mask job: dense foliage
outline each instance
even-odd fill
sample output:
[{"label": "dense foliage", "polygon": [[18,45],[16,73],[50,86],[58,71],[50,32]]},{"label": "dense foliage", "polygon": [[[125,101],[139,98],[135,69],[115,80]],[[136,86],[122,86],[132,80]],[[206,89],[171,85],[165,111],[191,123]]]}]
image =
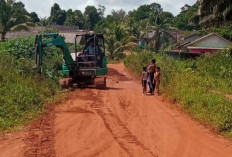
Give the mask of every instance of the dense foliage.
[{"label": "dense foliage", "polygon": [[232,1],[230,0],[201,0],[200,5],[201,6],[200,9],[201,23],[204,23],[204,25],[209,26],[219,26],[224,25],[225,22],[230,22],[231,24],[232,16]]},{"label": "dense foliage", "polygon": [[106,17],[96,24],[94,31],[98,33],[103,33],[106,38],[107,49],[109,53],[109,57],[113,59],[119,59],[125,56],[121,53],[125,50],[129,50],[135,46],[139,41],[144,41],[149,42],[149,47],[151,51],[159,52],[161,48],[167,46],[173,42],[174,37],[167,31],[172,30],[171,25],[171,20],[174,16],[169,12],[164,12],[161,6],[157,3],[153,3],[149,5],[141,5],[138,9],[131,12],[126,16],[125,11],[121,10],[113,10],[111,14]]},{"label": "dense foliage", "polygon": [[190,31],[194,29],[198,29],[199,25],[198,27],[199,20],[195,17],[197,13],[198,9],[199,6],[197,4],[193,5],[193,6],[189,8],[189,10],[182,12],[174,18],[173,19],[173,26],[181,30],[190,30]]},{"label": "dense foliage", "polygon": [[[16,59],[18,60],[23,59],[27,59],[34,60],[35,47],[34,45],[35,37],[28,37],[26,38],[22,37],[16,40],[8,40],[7,42],[1,43],[0,44],[0,48],[2,51],[11,55]],[[58,82],[60,75],[58,71],[56,70],[60,68],[61,66],[63,61],[60,49],[59,49],[55,47],[48,47],[44,49],[44,53],[43,70],[44,77],[45,76],[52,78],[54,81]],[[32,65],[31,69],[33,67]]]},{"label": "dense foliage", "polygon": [[57,70],[62,63],[62,57],[63,56],[59,55],[60,50],[54,47],[50,47],[45,49],[45,56],[43,67],[43,75],[37,75],[35,70],[33,69],[34,63],[34,45],[35,37],[31,37],[23,38],[23,37],[16,40],[9,40],[5,42],[0,43],[0,87],[1,85],[0,92],[0,130],[11,129],[26,123],[33,119],[37,115],[43,110],[45,104],[53,100],[57,93],[60,88],[58,84],[58,80],[62,77]]},{"label": "dense foliage", "polygon": [[152,53],[148,52],[140,53],[136,53],[129,56],[125,59],[125,64],[127,68],[133,72],[138,75],[141,73],[143,66],[147,66],[152,58],[156,58],[158,62],[157,63],[161,68],[162,77],[161,82],[162,92],[169,98],[175,102],[179,102],[182,108],[183,108],[191,114],[196,118],[207,124],[211,124],[217,128],[221,133],[225,133],[232,137],[232,100],[228,96],[232,95],[232,83],[231,79],[232,75],[232,68],[231,64],[232,60],[231,56],[230,51],[224,51],[210,55],[206,55],[196,59],[197,60],[183,60],[172,58],[168,56],[164,55],[159,55]]},{"label": "dense foliage", "polygon": [[60,6],[56,3],[52,6],[50,15],[49,20],[52,24],[61,25],[63,25],[66,19],[66,12],[65,10],[61,10]]},{"label": "dense foliage", "polygon": [[[232,25],[224,25],[226,26],[218,27],[213,27],[206,30],[204,30],[208,33],[214,32],[231,41],[232,41],[232,30],[231,32],[232,28]],[[205,31],[201,31],[199,32],[203,32]]]},{"label": "dense foliage", "polygon": [[0,87],[1,85],[0,92],[0,131],[11,129],[20,126],[29,122],[42,111],[45,104],[51,101],[53,101],[58,89],[59,88],[55,82],[49,79],[42,76],[37,76],[32,68],[34,64],[32,60],[23,58],[17,60],[9,54],[0,52]]},{"label": "dense foliage", "polygon": [[72,11],[72,9],[69,9],[67,12],[66,19],[64,23],[64,25],[71,26],[79,26],[80,29],[84,29],[83,28],[85,24],[85,20],[83,15],[81,11],[79,10]]},{"label": "dense foliage", "polygon": [[51,10],[50,17],[41,19],[41,20],[39,23],[39,25],[45,26],[50,25],[58,25],[75,26],[79,26],[80,29],[88,29],[93,30],[94,27],[103,17],[105,9],[105,7],[100,5],[98,9],[94,6],[88,6],[86,7],[84,12],[83,13],[79,10],[74,10],[70,9],[66,11],[67,10],[62,10],[59,4],[55,3],[51,8]]}]

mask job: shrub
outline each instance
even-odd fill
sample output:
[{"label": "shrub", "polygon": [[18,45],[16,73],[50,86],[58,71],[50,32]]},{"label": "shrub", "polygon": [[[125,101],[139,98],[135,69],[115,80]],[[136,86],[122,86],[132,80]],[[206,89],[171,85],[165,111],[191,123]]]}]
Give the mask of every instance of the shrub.
[{"label": "shrub", "polygon": [[56,29],[51,27],[46,27],[42,29],[39,31],[39,34],[43,35],[49,33],[58,33],[60,32]]},{"label": "shrub", "polygon": [[43,110],[44,104],[53,98],[59,88],[55,83],[55,82],[47,78],[40,76],[36,75],[34,71],[31,68],[33,63],[30,60],[26,59],[21,60],[17,60],[12,56],[6,53],[0,53],[0,87],[1,85],[0,92],[0,130],[2,131],[7,129],[11,129],[26,123],[31,120]]},{"label": "shrub", "polygon": [[43,111],[43,107],[48,101],[53,100],[56,94],[60,89],[57,81],[61,78],[61,74],[57,71],[62,63],[63,59],[59,49],[55,47],[44,48],[43,75],[38,75],[33,68],[34,64],[34,55],[35,47],[34,45],[35,37],[29,37],[25,38],[23,37],[18,39],[10,40],[0,44],[0,100],[0,131],[3,131],[7,129],[11,129],[26,123]]},{"label": "shrub", "polygon": [[[35,47],[34,42],[35,44],[35,37],[31,36],[33,37],[23,37],[16,39],[9,40],[5,42],[0,43],[0,49],[4,52],[9,54],[16,58],[16,62],[22,66],[20,66],[21,68],[27,64],[23,61],[29,62],[30,60],[31,64],[31,66],[34,61]],[[63,61],[61,51],[60,49],[54,46],[50,47],[48,47],[44,48],[43,71],[44,76],[48,76],[58,82],[58,81],[61,76],[61,75],[57,70],[61,66]],[[30,71],[34,65],[32,66],[30,67]],[[28,69],[25,70],[29,70],[29,68]]]}]

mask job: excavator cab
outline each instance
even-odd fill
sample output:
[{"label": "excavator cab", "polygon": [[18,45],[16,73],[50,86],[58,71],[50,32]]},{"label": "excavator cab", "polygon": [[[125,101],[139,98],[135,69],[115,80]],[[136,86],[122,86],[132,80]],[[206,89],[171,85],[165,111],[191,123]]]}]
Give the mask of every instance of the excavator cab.
[{"label": "excavator cab", "polygon": [[[105,67],[105,49],[104,38],[102,34],[83,34],[81,35],[76,35],[75,44],[75,51],[76,61],[78,65],[79,68],[89,69],[93,68],[95,69],[99,69]],[[78,49],[78,45],[82,45],[83,49],[82,50]]]},{"label": "excavator cab", "polygon": [[[75,62],[77,69],[77,77],[79,81],[89,84],[93,84],[98,88],[105,88],[106,86],[106,78],[103,76],[108,73],[107,64],[105,53],[105,43],[103,34],[77,34],[75,40]],[[82,46],[82,49],[78,48]]]},{"label": "excavator cab", "polygon": [[[105,43],[103,34],[79,34],[81,35],[76,35],[75,42],[75,56],[76,60],[75,61],[79,70],[79,75],[83,75],[82,76],[86,75],[97,76],[102,75],[106,75],[108,71],[107,71],[105,51]],[[82,47],[82,49],[78,49],[78,47]]]}]

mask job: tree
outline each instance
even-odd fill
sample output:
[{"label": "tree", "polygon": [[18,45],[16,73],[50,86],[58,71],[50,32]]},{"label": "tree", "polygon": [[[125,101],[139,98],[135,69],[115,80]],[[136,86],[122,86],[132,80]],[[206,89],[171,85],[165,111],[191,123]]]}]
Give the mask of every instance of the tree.
[{"label": "tree", "polygon": [[124,55],[123,51],[131,48],[134,47],[134,43],[133,42],[136,38],[130,34],[130,32],[129,27],[122,23],[118,21],[114,21],[116,22],[110,24],[106,30],[106,34],[105,32],[106,38],[106,42],[107,48],[109,52],[109,57],[112,59],[119,59],[123,57]]},{"label": "tree", "polygon": [[37,24],[40,26],[48,26],[49,24],[49,19],[45,17],[46,18],[41,18],[39,23]]},{"label": "tree", "polygon": [[64,25],[71,26],[75,26],[76,24],[76,22],[74,14],[72,10],[73,9],[69,9],[68,11],[67,9],[66,18]]},{"label": "tree", "polygon": [[124,21],[126,17],[126,12],[122,9],[118,10],[114,10],[114,8],[111,12],[112,17],[118,20],[123,21]]},{"label": "tree", "polygon": [[154,50],[158,53],[161,48],[167,46],[175,38],[167,31],[170,29],[175,29],[173,28],[168,28],[170,27],[168,24],[168,16],[165,20],[164,18],[163,20],[162,13],[157,13],[150,16],[154,16],[156,17],[151,17],[152,20],[148,21],[150,19],[147,19],[143,21],[146,25],[146,27],[145,28],[143,23],[142,25],[142,29],[143,28],[140,35],[140,39],[144,38],[144,37],[148,36],[148,33],[151,32],[153,33],[153,36],[150,38],[152,39],[150,43],[150,49]]},{"label": "tree", "polygon": [[40,22],[40,19],[39,19],[37,14],[35,12],[31,12],[33,13],[30,13],[31,18],[32,18],[34,23],[36,23]]},{"label": "tree", "polygon": [[200,10],[201,23],[204,23],[208,25],[221,25],[222,22],[227,22],[232,20],[232,1],[230,0],[201,0],[200,2],[200,6],[199,10]]},{"label": "tree", "polygon": [[87,6],[85,9],[84,16],[86,21],[85,25],[86,23],[85,27],[88,29],[89,29],[93,30],[94,26],[101,20],[101,18],[97,10],[94,6]]},{"label": "tree", "polygon": [[12,14],[13,17],[17,17],[17,16],[22,14],[25,15],[29,15],[29,14],[25,8],[25,5],[21,2],[14,2],[13,4],[12,2],[12,6],[11,4],[12,8],[11,6]]},{"label": "tree", "polygon": [[61,10],[60,6],[56,3],[52,6],[51,10],[50,17],[49,19],[52,24],[61,25],[63,25],[66,19],[66,12],[65,10]]},{"label": "tree", "polygon": [[105,6],[99,5],[98,8],[99,6],[98,11],[99,15],[101,18],[102,20],[104,18],[104,14],[106,9]]},{"label": "tree", "polygon": [[151,14],[155,14],[158,13],[163,12],[163,9],[162,9],[160,4],[156,3],[153,3],[149,5],[144,5],[140,6],[137,10],[135,10],[132,12],[130,12],[130,16],[135,18],[136,22],[137,21],[143,20],[149,18]]},{"label": "tree", "polygon": [[135,18],[128,18],[126,23],[129,29],[130,35],[134,36],[138,39],[140,35],[140,31],[139,24],[138,22],[133,19]]},{"label": "tree", "polygon": [[132,32],[131,31],[131,27],[124,22],[118,20],[114,18],[110,15],[107,16],[107,17],[103,19],[98,23],[96,25],[94,31],[97,33],[103,33],[105,37],[106,41],[106,45],[109,57],[112,59],[119,59],[123,57],[124,56],[123,51],[129,49],[134,46],[134,43],[133,43],[136,39]]},{"label": "tree", "polygon": [[81,29],[84,27],[84,23],[85,23],[84,17],[81,11],[79,10],[75,10],[74,12],[74,16],[78,26],[79,26],[80,30]]},{"label": "tree", "polygon": [[197,29],[198,27],[198,21],[196,19],[197,12],[198,10],[198,6],[196,5],[194,5],[190,7],[188,11],[182,12],[174,18],[173,23],[174,27],[175,27],[182,30],[187,30],[192,31],[190,30]]},{"label": "tree", "polygon": [[84,18],[82,12],[79,10],[75,10],[73,13],[72,9],[69,9],[67,12],[66,20],[64,24],[70,26],[79,26],[80,29],[82,29],[84,25]]},{"label": "tree", "polygon": [[30,26],[34,26],[34,24],[28,21],[31,21],[31,17],[28,16],[24,14],[20,14],[15,17],[13,17],[12,6],[14,3],[11,1],[0,0],[0,26],[1,40],[4,41],[5,41],[5,37],[7,32],[12,31],[25,30],[29,30],[29,29]]},{"label": "tree", "polygon": [[94,32],[99,33],[101,33],[106,34],[106,30],[108,29],[111,24],[112,26],[112,23],[116,22],[116,18],[115,20],[111,15],[108,15],[108,16],[97,23],[94,28]]}]

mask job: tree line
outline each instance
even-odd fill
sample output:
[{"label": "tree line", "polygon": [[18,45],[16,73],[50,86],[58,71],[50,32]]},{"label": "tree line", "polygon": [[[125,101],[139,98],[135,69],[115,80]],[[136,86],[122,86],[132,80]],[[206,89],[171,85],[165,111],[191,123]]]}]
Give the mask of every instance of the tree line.
[{"label": "tree line", "polygon": [[[202,28],[214,27],[221,26],[226,24],[231,23],[232,17],[232,1],[230,0],[197,0],[195,4],[191,6],[185,11],[181,12],[176,16],[169,12],[164,12],[163,16],[166,16],[170,18],[169,23],[170,21],[171,26],[181,30],[198,30]],[[44,25],[53,25],[51,24],[59,25],[78,26],[82,29],[93,29],[96,24],[100,21],[104,19],[104,14],[106,7],[99,5],[97,9],[95,6],[87,6],[83,13],[79,10],[74,10],[70,9],[66,11],[61,9],[59,5],[56,2],[51,9],[50,16],[47,18],[43,18],[41,24]],[[131,11],[127,13],[123,10],[112,10],[110,17],[111,16],[122,21],[129,17],[133,17],[136,20],[143,20],[148,18],[152,18],[152,14],[156,14],[163,10],[160,4],[156,5],[157,3],[146,5],[142,5],[135,10]],[[33,12],[33,18],[38,20],[37,15]]]},{"label": "tree line", "polygon": [[97,9],[95,6],[87,6],[85,9],[84,13],[83,13],[79,10],[74,10],[70,9],[66,11],[67,10],[62,10],[59,5],[60,4],[55,3],[51,8],[50,15],[48,18],[42,18],[40,22],[38,24],[43,26],[52,25],[58,25],[75,26],[79,26],[80,29],[88,29],[93,30],[94,26],[102,19],[104,18],[105,7],[100,5],[99,5]]},{"label": "tree line", "polygon": [[[232,4],[231,0],[198,0],[193,6],[189,6],[187,10],[181,12],[176,16],[169,12],[164,11],[161,5],[157,3],[147,4],[139,6],[138,8],[128,12],[122,10],[112,10],[110,15],[104,16],[106,7],[99,5],[98,7],[92,6],[87,6],[84,12],[77,10],[63,10],[56,2],[51,8],[49,17],[39,19],[37,14],[35,12],[29,13],[22,2],[16,2],[13,0],[0,0],[0,32],[3,41],[6,33],[5,32],[26,29],[34,24],[42,26],[55,25],[77,26],[81,29],[90,30],[94,30],[97,32],[106,34],[109,38],[108,43],[115,44],[114,46],[119,52],[126,47],[131,47],[132,43],[135,39],[140,40],[148,36],[149,32],[153,31],[152,40],[149,45],[151,49],[158,51],[163,47],[167,47],[173,41],[172,36],[170,36],[170,31],[176,30],[182,30],[186,31],[211,29],[209,31],[215,31],[227,38],[232,40],[232,35],[229,31],[231,28],[232,8]],[[112,45],[108,47],[112,47]]]}]

